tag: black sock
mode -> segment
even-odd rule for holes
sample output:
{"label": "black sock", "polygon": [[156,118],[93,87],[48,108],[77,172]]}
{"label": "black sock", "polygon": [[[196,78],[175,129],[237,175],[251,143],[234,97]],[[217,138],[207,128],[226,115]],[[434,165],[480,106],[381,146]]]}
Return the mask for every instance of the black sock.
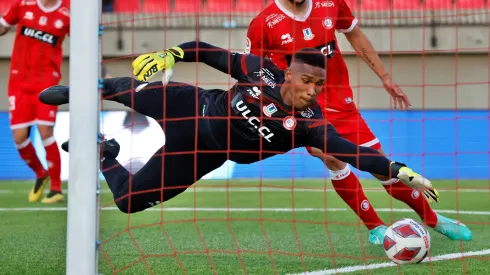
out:
{"label": "black sock", "polygon": [[103,174],[110,189],[113,194],[115,199],[122,195],[128,194],[128,181],[130,174],[116,159],[106,159],[102,162],[101,169]]}

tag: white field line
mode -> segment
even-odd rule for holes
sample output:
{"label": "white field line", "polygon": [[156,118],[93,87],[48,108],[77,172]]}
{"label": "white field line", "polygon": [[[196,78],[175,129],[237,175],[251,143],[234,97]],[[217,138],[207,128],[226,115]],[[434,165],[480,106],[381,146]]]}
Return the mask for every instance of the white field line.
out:
{"label": "white field line", "polygon": [[[294,212],[340,212],[351,211],[350,209],[344,208],[270,208],[219,208],[187,207],[155,207],[144,210],[147,211],[156,211],[179,212],[287,212],[285,213]],[[42,212],[67,211],[67,207],[27,207],[23,208],[0,208],[0,212]],[[437,213],[469,215],[490,215],[490,211],[480,211],[448,210],[436,210]],[[403,213],[408,212],[414,212],[410,209],[384,208],[377,208],[376,212],[399,212]],[[118,207],[103,207],[101,211],[118,211]]]}
{"label": "white field line", "polygon": [[[316,188],[318,189],[301,188],[279,187],[232,187],[228,188],[222,187],[190,187],[184,192],[213,193],[240,192],[294,192],[312,192],[314,193],[335,192],[335,190],[331,188],[325,189]],[[457,188],[459,189],[443,190],[438,190],[439,193],[449,192],[470,193],[490,193],[490,189],[475,189]],[[4,195],[18,193],[25,193],[29,191],[27,188],[26,191],[18,189],[0,189],[0,195]],[[384,189],[378,188],[362,188],[366,192],[386,192]],[[110,193],[110,189],[102,189],[100,193]],[[63,189],[63,192],[67,193],[68,189]],[[49,190],[46,190],[45,193],[49,192]]]}
{"label": "white field line", "polygon": [[[378,263],[366,265],[347,266],[335,269],[328,269],[303,273],[291,274],[288,275],[319,275],[338,274],[349,273],[359,271],[365,271],[369,270],[385,268],[398,266],[392,262],[385,262],[383,263]],[[479,256],[486,255],[490,254],[490,249],[485,249],[485,250],[466,252],[455,253],[440,255],[424,259],[423,263],[430,262],[442,261],[462,258],[474,256]]]}

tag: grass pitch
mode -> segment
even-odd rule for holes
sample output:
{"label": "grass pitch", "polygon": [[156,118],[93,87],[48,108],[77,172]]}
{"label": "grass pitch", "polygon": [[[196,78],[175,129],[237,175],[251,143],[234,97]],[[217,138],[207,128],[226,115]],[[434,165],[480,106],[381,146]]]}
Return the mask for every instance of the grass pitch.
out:
{"label": "grass pitch", "polygon": [[[296,274],[306,272],[313,274],[479,274],[486,275],[490,273],[490,187],[489,181],[433,181],[441,193],[441,202],[433,206],[439,213],[463,221],[473,232],[473,240],[469,242],[450,241],[430,228],[432,247],[429,261],[416,265],[396,266],[389,264],[382,247],[368,243],[368,232],[355,215],[333,190],[329,181],[311,180],[239,180],[227,181],[203,180],[179,196],[148,211],[128,216],[114,209],[111,195],[105,185],[101,197],[104,206],[100,216],[100,240],[99,274],[244,274]],[[27,203],[27,195],[32,182],[0,182],[0,274],[64,274],[66,245],[66,204],[47,205]],[[405,204],[393,200],[376,181],[363,181],[367,195],[380,216],[387,224],[405,217],[420,219]],[[474,256],[462,258],[461,252],[469,253]]]}

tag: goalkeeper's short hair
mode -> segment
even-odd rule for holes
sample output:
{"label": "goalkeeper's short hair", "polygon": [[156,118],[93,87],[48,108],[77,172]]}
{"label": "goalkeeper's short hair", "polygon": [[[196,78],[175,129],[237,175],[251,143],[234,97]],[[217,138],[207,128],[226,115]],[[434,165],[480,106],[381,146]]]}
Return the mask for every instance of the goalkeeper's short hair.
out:
{"label": "goalkeeper's short hair", "polygon": [[296,62],[307,64],[315,67],[319,67],[325,69],[327,64],[327,56],[323,55],[321,51],[315,48],[303,48],[295,52],[292,58],[291,63]]}

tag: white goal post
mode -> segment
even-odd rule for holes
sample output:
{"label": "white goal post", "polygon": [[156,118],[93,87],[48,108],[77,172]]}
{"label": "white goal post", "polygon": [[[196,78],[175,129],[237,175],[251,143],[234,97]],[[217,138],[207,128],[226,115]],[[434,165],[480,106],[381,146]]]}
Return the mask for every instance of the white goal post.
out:
{"label": "white goal post", "polygon": [[100,100],[98,88],[98,83],[100,67],[100,40],[99,33],[101,0],[71,0],[70,12],[71,16],[70,27],[69,67],[70,103],[69,107],[70,117],[70,128],[68,198],[66,257],[66,274],[73,275],[90,275],[97,274],[98,255],[97,251],[98,229],[98,213],[99,159],[98,155],[99,149],[97,138],[99,130],[99,122]]}

